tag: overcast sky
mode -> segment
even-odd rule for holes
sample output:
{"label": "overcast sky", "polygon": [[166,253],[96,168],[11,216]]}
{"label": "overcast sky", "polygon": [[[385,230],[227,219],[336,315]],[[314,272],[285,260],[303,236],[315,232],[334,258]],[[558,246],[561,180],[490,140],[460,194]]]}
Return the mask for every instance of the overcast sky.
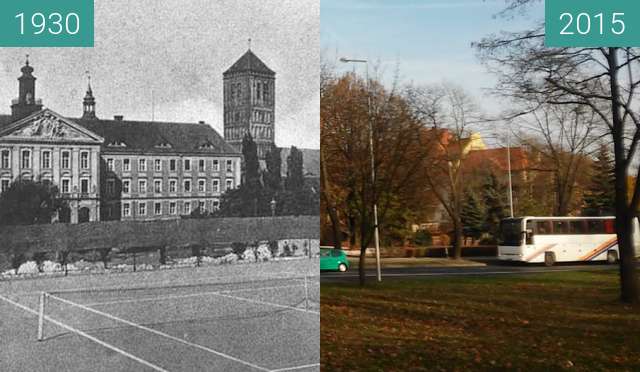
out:
{"label": "overcast sky", "polygon": [[319,0],[111,0],[107,1],[97,0],[95,4],[95,48],[0,48],[0,113],[10,113],[11,99],[18,97],[17,79],[27,53],[37,76],[36,98],[42,98],[45,106],[65,116],[78,117],[82,115],[82,102],[86,89],[86,70],[91,72],[93,89],[97,102],[97,115],[101,118],[111,118],[116,114],[132,120],[151,120],[153,94],[155,103],[155,120],[162,121],[193,122],[204,120],[222,134],[223,121],[222,73],[247,51],[249,37],[252,51],[276,72],[276,143],[280,146],[319,148],[319,44],[320,23]]}

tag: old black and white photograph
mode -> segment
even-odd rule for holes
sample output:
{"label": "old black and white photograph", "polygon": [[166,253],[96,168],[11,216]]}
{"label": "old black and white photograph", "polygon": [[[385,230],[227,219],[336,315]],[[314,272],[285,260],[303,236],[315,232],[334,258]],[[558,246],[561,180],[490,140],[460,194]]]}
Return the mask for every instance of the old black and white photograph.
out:
{"label": "old black and white photograph", "polygon": [[0,358],[0,371],[320,371],[319,211],[320,200],[319,65],[320,13],[318,0],[284,1],[234,0],[138,1],[95,1],[95,42],[93,48],[0,48]]}

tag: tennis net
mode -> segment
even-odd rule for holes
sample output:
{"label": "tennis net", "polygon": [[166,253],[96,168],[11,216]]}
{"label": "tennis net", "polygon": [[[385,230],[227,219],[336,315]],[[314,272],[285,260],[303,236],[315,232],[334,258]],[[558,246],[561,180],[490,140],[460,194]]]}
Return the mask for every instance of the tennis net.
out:
{"label": "tennis net", "polygon": [[[119,332],[133,329],[148,331],[164,327],[180,328],[186,324],[197,324],[201,327],[215,328],[226,322],[236,322],[248,319],[276,317],[281,317],[290,312],[319,315],[320,280],[318,275],[312,276],[278,277],[260,278],[243,281],[233,281],[217,280],[210,282],[144,284],[130,287],[117,287],[85,288],[45,292],[41,293],[39,307],[38,339],[42,340],[60,336],[68,331],[94,334]],[[45,321],[55,321],[67,326],[64,332],[54,327],[50,330],[45,330]]]}

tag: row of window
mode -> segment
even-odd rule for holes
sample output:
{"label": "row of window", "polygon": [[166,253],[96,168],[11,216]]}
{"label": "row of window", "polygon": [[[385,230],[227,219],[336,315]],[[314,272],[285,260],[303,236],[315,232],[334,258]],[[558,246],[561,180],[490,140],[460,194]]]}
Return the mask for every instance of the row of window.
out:
{"label": "row of window", "polygon": [[527,229],[534,229],[534,233],[538,235],[551,235],[574,234],[615,234],[615,220],[611,219],[598,220],[561,220],[533,221],[527,221]]}
{"label": "row of window", "polygon": [[[62,178],[60,184],[60,193],[67,194],[72,192],[71,187],[71,178]],[[90,182],[90,178],[80,178],[80,188],[79,193],[86,194],[91,193]],[[0,193],[6,191],[10,187],[11,179],[2,179],[0,182]],[[73,192],[78,192],[76,188]],[[52,182],[49,179],[48,182]]]}
{"label": "row of window", "polygon": [[[71,180],[67,178],[62,178],[61,181],[61,191],[64,195],[71,192]],[[90,189],[89,185],[90,183],[89,179],[85,178],[81,178],[80,181],[80,193],[85,194],[89,193]]]}
{"label": "row of window", "polygon": [[[178,193],[178,179],[170,179],[168,185],[168,193]],[[127,194],[131,193],[131,180],[125,178],[122,182],[122,193]],[[107,189],[106,191],[108,195],[115,195],[115,180],[111,179],[107,179]],[[148,191],[146,179],[138,179],[138,193],[147,193]],[[163,183],[161,179],[157,179],[153,181],[153,193],[163,193],[162,186]],[[191,179],[185,179],[183,182],[182,192],[191,192],[193,191]],[[212,179],[212,193],[218,193],[221,191],[220,186],[220,179]],[[206,179],[199,179],[197,183],[197,192],[206,192]],[[225,179],[225,190],[233,189],[234,185],[234,179]]]}
{"label": "row of window", "polygon": [[[253,81],[253,85],[252,89],[254,94],[253,97],[253,103],[271,103],[271,90],[270,85],[268,81],[258,81]],[[225,96],[227,103],[232,102],[236,104],[242,102],[243,94],[242,83],[238,82],[227,83],[226,89],[227,88]]]}
{"label": "row of window", "polygon": [[[205,172],[206,168],[206,163],[205,159],[191,160],[193,159],[183,159],[183,171],[191,171],[193,165],[196,165],[199,172]],[[147,159],[141,158],[143,159],[138,159],[138,172],[144,172],[148,171],[148,164]],[[122,172],[131,172],[131,159],[125,158],[122,162]],[[153,170],[157,172],[161,172],[163,168],[162,166],[163,160],[161,159],[153,159]],[[211,162],[210,169],[214,172],[220,172],[220,161],[214,158]],[[169,159],[169,171],[177,171],[178,161],[177,159]],[[115,160],[112,158],[107,158],[107,167],[109,171],[115,171]],[[226,160],[226,172],[234,172],[234,164],[233,160]]]}
{"label": "row of window", "polygon": [[[193,203],[194,205],[189,201],[182,203],[182,207],[179,211],[179,204],[175,201],[168,202],[168,215],[176,215],[180,214],[187,215],[191,213],[193,208],[198,208],[202,211],[206,211],[206,201],[202,200]],[[147,202],[137,202],[137,216],[141,216],[154,215],[159,216],[163,214],[163,202],[153,202],[153,214],[148,214]],[[132,202],[122,202],[122,217],[132,217]],[[210,204],[212,209],[215,210],[219,209],[220,203],[218,199],[213,199]]]}
{"label": "row of window", "polygon": [[[20,169],[28,169],[32,168],[32,150],[28,149],[22,149],[20,152]],[[40,158],[40,167],[44,169],[52,169],[52,150],[42,150]],[[11,150],[2,150],[0,153],[0,168],[5,169],[11,169]],[[61,156],[61,169],[71,169],[71,150],[62,150],[60,154]],[[90,151],[80,151],[80,169],[90,169]]]}

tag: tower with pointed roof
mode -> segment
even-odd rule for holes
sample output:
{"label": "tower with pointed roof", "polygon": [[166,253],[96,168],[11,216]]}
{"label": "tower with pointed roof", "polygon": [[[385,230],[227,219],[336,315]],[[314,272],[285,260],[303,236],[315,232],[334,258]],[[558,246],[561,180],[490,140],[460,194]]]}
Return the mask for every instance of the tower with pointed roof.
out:
{"label": "tower with pointed roof", "polygon": [[35,84],[36,79],[32,74],[34,70],[29,64],[28,55],[27,56],[25,64],[26,65],[21,68],[22,74],[18,79],[19,83],[19,94],[17,99],[12,100],[11,110],[12,108],[12,121],[16,121],[42,109],[42,105],[41,100],[36,100],[35,89],[36,85]]}
{"label": "tower with pointed roof", "polygon": [[274,142],[275,136],[275,73],[262,61],[257,57],[249,47],[246,53],[231,66],[228,70],[223,73],[224,95],[224,139],[237,150],[241,150],[243,137],[248,131],[257,145],[259,159],[264,159],[266,154]]}
{"label": "tower with pointed roof", "polygon": [[87,89],[86,94],[83,100],[83,114],[82,119],[98,119],[95,112],[95,108],[96,102],[92,90],[90,80],[90,75],[88,78],[88,85]]}

